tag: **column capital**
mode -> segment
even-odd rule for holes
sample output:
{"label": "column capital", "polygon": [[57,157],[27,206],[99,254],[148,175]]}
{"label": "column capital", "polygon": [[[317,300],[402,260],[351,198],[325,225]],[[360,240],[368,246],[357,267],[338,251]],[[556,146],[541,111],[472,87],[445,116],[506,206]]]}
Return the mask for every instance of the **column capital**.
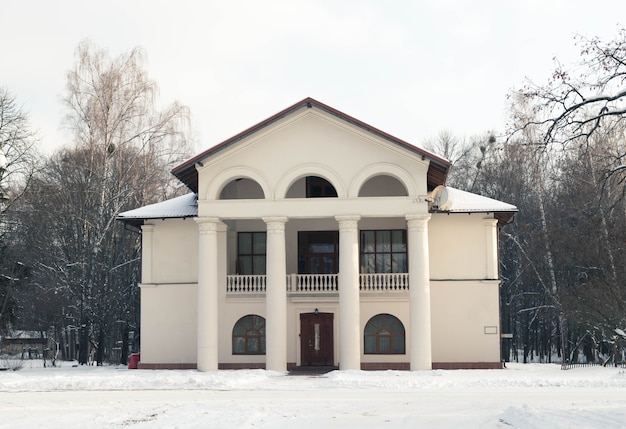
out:
{"label": "column capital", "polygon": [[217,232],[220,224],[221,224],[220,219],[216,217],[197,217],[193,219],[199,225],[200,234],[204,234],[213,233]]}
{"label": "column capital", "polygon": [[286,222],[288,221],[288,217],[280,216],[274,216],[270,217],[263,217],[262,220],[266,223],[267,233],[280,232],[284,232]]}
{"label": "column capital", "polygon": [[288,221],[288,217],[284,216],[270,216],[268,217],[262,217],[262,219],[266,224],[269,223],[285,223]]}
{"label": "column capital", "polygon": [[358,215],[341,215],[339,216],[334,216],[339,225],[340,230],[351,231],[358,229],[358,222],[362,217]]}
{"label": "column capital", "polygon": [[418,214],[410,214],[405,216],[405,218],[407,221],[407,226],[409,230],[424,230],[427,226],[428,221],[432,218],[430,214],[426,215]]}

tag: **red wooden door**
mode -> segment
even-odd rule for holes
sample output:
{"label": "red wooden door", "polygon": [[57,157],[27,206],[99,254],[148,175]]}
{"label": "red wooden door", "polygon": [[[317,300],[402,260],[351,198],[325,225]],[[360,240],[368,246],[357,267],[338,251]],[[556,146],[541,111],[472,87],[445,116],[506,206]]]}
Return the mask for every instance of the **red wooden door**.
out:
{"label": "red wooden door", "polygon": [[300,335],[301,339],[301,366],[319,366],[334,365],[333,332],[333,313],[301,313],[300,320],[301,331]]}

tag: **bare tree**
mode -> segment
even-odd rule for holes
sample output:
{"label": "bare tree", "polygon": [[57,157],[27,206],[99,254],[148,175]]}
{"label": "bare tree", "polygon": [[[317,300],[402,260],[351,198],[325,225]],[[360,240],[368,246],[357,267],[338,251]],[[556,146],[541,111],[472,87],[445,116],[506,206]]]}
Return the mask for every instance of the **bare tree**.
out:
{"label": "bare tree", "polygon": [[157,109],[157,85],[147,77],[143,64],[143,55],[139,48],[111,59],[106,51],[97,49],[86,42],[78,47],[76,67],[67,75],[66,123],[74,139],[73,143],[55,154],[36,178],[29,200],[34,209],[30,211],[31,238],[41,250],[37,257],[37,286],[44,290],[52,290],[63,297],[56,311],[63,316],[61,322],[69,320],[79,328],[79,363],[87,363],[92,348],[96,362],[101,363],[108,357],[122,325],[136,324],[136,283],[139,279],[138,235],[125,231],[115,217],[122,211],[169,197],[176,191],[168,170],[191,154],[191,144],[188,137],[188,109],[176,102],[161,110]]}
{"label": "bare tree", "polygon": [[[512,137],[524,129],[532,127],[540,131],[534,144],[545,146],[553,144],[583,143],[601,128],[609,130],[626,120],[626,30],[621,28],[614,40],[604,41],[596,37],[592,38],[577,37],[577,43],[580,47],[581,61],[580,66],[566,67],[556,61],[556,68],[547,84],[539,85],[529,82],[518,93],[530,101],[533,108],[532,120],[515,122],[520,125],[513,127]],[[613,154],[616,161],[611,174],[619,173],[623,174],[626,169],[626,149],[622,146]]]}
{"label": "bare tree", "polygon": [[449,131],[442,131],[435,138],[424,141],[424,147],[428,150],[450,161],[452,165],[447,181],[447,185],[471,192],[475,191],[476,182],[481,171],[481,167],[486,158],[490,155],[490,149],[496,142],[494,135],[476,136],[469,139],[456,137]]}
{"label": "bare tree", "polygon": [[39,158],[37,150],[37,140],[35,134],[31,129],[27,115],[17,104],[16,99],[7,89],[0,87],[0,331],[9,327],[11,323],[15,321],[16,299],[16,288],[24,282],[27,271],[23,262],[19,260],[15,249],[17,240],[16,234],[19,230],[18,219],[7,215],[15,203],[21,197],[26,190],[39,163]]}
{"label": "bare tree", "polygon": [[17,105],[16,98],[7,89],[0,87],[0,217],[25,190],[39,162],[36,134],[31,130],[27,114]]}

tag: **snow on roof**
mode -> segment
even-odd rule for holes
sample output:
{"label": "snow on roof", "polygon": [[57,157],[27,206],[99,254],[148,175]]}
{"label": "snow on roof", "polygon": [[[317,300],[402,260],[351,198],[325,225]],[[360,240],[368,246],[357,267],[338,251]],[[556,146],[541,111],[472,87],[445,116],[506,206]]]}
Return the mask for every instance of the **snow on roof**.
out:
{"label": "snow on roof", "polygon": [[139,208],[124,212],[118,215],[117,219],[123,221],[131,223],[138,223],[133,221],[148,219],[180,218],[193,217],[197,216],[198,211],[197,204],[197,196],[194,192],[161,202],[145,206]]}
{"label": "snow on roof", "polygon": [[518,210],[516,206],[483,196],[441,185],[433,190],[432,195],[433,200],[431,208],[433,211],[465,213],[472,212],[517,212]]}

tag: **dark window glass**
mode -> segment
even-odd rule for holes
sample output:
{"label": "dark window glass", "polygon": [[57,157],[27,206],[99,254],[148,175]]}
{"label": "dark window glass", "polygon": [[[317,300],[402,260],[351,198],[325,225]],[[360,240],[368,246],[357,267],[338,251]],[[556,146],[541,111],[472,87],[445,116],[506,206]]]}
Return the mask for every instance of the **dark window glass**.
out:
{"label": "dark window glass", "polygon": [[238,232],[238,253],[237,274],[244,275],[262,275],[266,274],[266,232]]}
{"label": "dark window glass", "polygon": [[300,274],[333,274],[337,273],[338,259],[338,231],[300,231],[298,234],[298,269]]}
{"label": "dark window glass", "polygon": [[331,183],[324,179],[320,177],[314,176],[307,176],[306,179],[306,197],[309,198],[337,197],[337,193],[335,189]]}
{"label": "dark window glass", "polygon": [[364,335],[364,354],[405,354],[405,330],[403,325],[398,318],[389,314],[380,314],[371,318],[365,326]]}
{"label": "dark window glass", "polygon": [[233,354],[265,354],[265,319],[257,315],[247,315],[238,320],[233,329],[232,340],[232,346]]}
{"label": "dark window glass", "polygon": [[371,231],[363,230],[360,234],[360,250],[361,268],[363,273],[407,273],[407,253],[406,230],[381,230]]}

